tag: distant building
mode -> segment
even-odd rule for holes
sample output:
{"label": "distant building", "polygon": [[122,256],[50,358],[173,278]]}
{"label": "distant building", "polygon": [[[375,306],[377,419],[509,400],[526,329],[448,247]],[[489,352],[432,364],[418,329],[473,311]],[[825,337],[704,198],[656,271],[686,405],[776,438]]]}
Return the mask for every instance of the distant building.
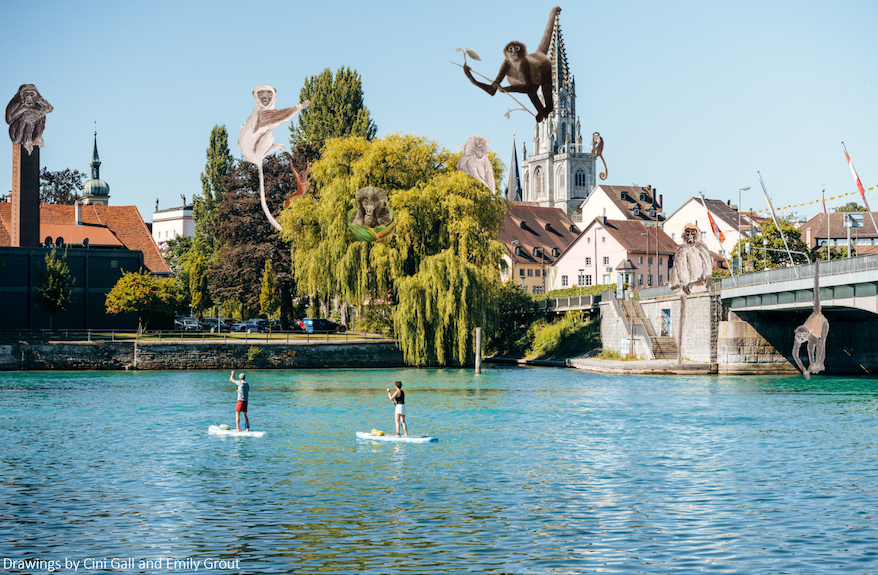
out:
{"label": "distant building", "polygon": [[612,220],[601,217],[592,220],[573,243],[562,253],[555,264],[551,276],[550,290],[581,286],[615,284],[620,273],[623,281],[641,288],[665,284],[668,280],[668,271],[673,265],[673,259],[677,246],[665,232],[655,227],[647,227],[643,222],[630,220]]}
{"label": "distant building", "polygon": [[579,236],[579,230],[562,209],[556,208],[549,208],[512,203],[506,216],[498,239],[507,247],[508,254],[504,256],[507,266],[500,277],[504,281],[511,280],[531,294],[544,293],[545,287],[550,284],[548,277],[551,267],[559,256]]}
{"label": "distant building", "polygon": [[661,226],[665,219],[662,209],[662,197],[651,185],[646,187],[634,186],[618,186],[602,184],[596,187],[589,197],[578,206],[573,218],[581,229],[589,225],[595,218],[606,218],[610,220],[621,220],[638,221],[646,225]]}
{"label": "distant building", "polygon": [[563,209],[569,218],[581,201],[589,195],[595,184],[595,158],[591,152],[591,136],[583,137],[575,108],[576,92],[574,79],[570,73],[560,28],[560,16],[556,16],[554,29],[547,55],[552,64],[554,109],[550,116],[541,123],[535,123],[535,130],[532,155],[528,158],[525,146],[522,156],[522,199],[527,202],[533,202],[542,207]]}
{"label": "distant building", "polygon": [[156,244],[162,249],[167,241],[176,237],[189,237],[194,236],[195,229],[194,225],[193,210],[194,204],[187,205],[154,211],[152,218],[152,236]]}
{"label": "distant building", "polygon": [[[692,197],[668,217],[664,225],[664,229],[675,242],[680,242],[683,229],[685,225],[690,223],[696,225],[700,230],[702,239],[711,251],[720,254],[724,253],[730,257],[735,245],[739,242],[738,229],[738,219],[739,215],[738,206],[719,200],[705,198],[704,205],[700,197]],[[746,213],[741,213],[741,238],[745,239],[760,231],[759,223],[755,218],[751,221],[750,215]],[[725,237],[725,241],[721,243],[713,234],[705,209],[705,204],[715,222]]]}
{"label": "distant building", "polygon": [[[858,255],[878,252],[878,235],[868,212],[835,212],[837,213],[818,214],[800,227],[801,238],[812,250],[816,248],[825,248],[827,244],[832,247],[845,248],[848,244],[848,232],[850,232],[850,240],[852,247],[856,247]],[[845,224],[846,215],[852,225],[849,229]],[[878,212],[871,213],[878,221]]]}

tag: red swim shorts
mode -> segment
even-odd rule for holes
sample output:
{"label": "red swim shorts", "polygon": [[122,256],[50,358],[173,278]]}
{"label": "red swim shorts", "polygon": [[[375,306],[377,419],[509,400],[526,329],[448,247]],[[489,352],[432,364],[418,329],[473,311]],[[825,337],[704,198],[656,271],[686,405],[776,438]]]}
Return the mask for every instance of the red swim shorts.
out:
{"label": "red swim shorts", "polygon": [[247,413],[247,408],[248,402],[246,401],[242,401],[238,400],[236,404],[236,412],[242,412]]}

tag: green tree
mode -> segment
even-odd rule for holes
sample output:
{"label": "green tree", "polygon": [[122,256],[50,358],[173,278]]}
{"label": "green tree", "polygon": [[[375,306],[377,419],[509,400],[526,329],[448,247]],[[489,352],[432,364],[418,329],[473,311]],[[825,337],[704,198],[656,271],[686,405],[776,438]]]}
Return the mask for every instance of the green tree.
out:
{"label": "green tree", "polygon": [[328,139],[347,136],[358,136],[370,141],[374,138],[377,132],[377,127],[371,118],[369,110],[365,106],[361,79],[357,72],[348,68],[339,68],[334,77],[328,67],[318,75],[308,77],[300,93],[300,101],[311,100],[309,108],[298,113],[298,122],[290,125],[290,143],[292,148],[296,148],[300,143],[311,143],[321,150]]}
{"label": "green tree", "polygon": [[280,300],[275,286],[274,275],[272,271],[270,260],[265,260],[265,269],[262,280],[260,298],[260,308],[271,317],[277,310],[280,304]]}
{"label": "green tree", "polygon": [[867,211],[865,206],[860,205],[856,202],[850,202],[834,209],[835,212],[863,212]]}
{"label": "green tree", "polygon": [[215,125],[211,132],[205,169],[201,176],[202,189],[201,194],[196,194],[193,201],[193,217],[195,225],[195,236],[205,240],[205,246],[213,247],[215,237],[213,228],[216,224],[216,210],[228,190],[227,179],[234,164],[234,159],[230,153],[227,131],[225,125]]}
{"label": "green tree", "polygon": [[72,204],[82,198],[78,192],[82,190],[85,175],[77,170],[64,169],[63,171],[50,171],[43,167],[40,171],[40,203],[45,204]]}
{"label": "green tree", "polygon": [[45,268],[37,269],[37,285],[35,289],[35,301],[39,310],[50,315],[50,331],[52,327],[52,321],[54,316],[67,310],[72,300],[72,293],[75,279],[70,277],[70,272],[66,260],[66,253],[58,259],[55,248],[45,255]]}
{"label": "green tree", "polygon": [[[319,294],[326,302],[336,298],[355,306],[393,303],[392,324],[407,362],[416,365],[439,364],[461,364],[472,358],[473,327],[490,325],[494,309],[494,298],[499,285],[499,264],[506,249],[496,239],[507,208],[500,195],[455,169],[460,153],[452,153],[424,137],[395,134],[370,142],[360,136],[328,140],[320,160],[313,165],[312,175],[321,188],[321,197],[305,196],[280,215],[285,236],[292,243],[293,271],[300,294]],[[396,224],[394,233],[380,242],[353,241],[348,234],[348,212],[355,207],[354,194],[364,186],[378,186],[387,192]],[[502,169],[499,160],[492,155],[496,180],[500,180]]]}
{"label": "green tree", "polygon": [[[790,259],[788,255],[781,235],[773,221],[766,221],[762,227],[762,233],[737,243],[732,252],[732,257],[739,257],[740,253],[743,262],[751,262],[757,272],[766,269],[766,260],[768,269],[774,269],[780,267],[790,267]],[[781,228],[796,265],[806,263],[811,259],[809,255],[811,251],[807,244],[801,240],[801,231],[788,223],[781,221]],[[750,254],[746,252],[746,243],[750,242]]]}
{"label": "green tree", "polygon": [[173,313],[183,300],[182,287],[178,279],[172,277],[158,278],[151,276],[145,269],[140,272],[125,272],[106,297],[106,311],[111,314],[130,313],[136,313],[138,318],[138,330],[142,332],[148,324],[150,316],[154,313]]}
{"label": "green tree", "polygon": [[210,297],[208,282],[207,267],[201,254],[196,254],[191,264],[189,275],[189,290],[191,298],[192,308],[196,314],[200,316],[203,311],[212,307],[213,303]]}

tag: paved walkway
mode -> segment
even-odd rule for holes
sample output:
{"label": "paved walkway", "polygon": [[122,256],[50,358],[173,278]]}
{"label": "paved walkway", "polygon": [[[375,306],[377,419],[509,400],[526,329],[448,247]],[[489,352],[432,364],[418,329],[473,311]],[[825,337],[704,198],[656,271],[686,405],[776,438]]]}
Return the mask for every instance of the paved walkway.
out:
{"label": "paved walkway", "polygon": [[572,358],[566,361],[570,367],[591,371],[610,373],[648,374],[663,375],[708,375],[717,373],[717,365],[685,360],[679,366],[675,360],[638,360],[626,361],[606,360],[594,358]]}

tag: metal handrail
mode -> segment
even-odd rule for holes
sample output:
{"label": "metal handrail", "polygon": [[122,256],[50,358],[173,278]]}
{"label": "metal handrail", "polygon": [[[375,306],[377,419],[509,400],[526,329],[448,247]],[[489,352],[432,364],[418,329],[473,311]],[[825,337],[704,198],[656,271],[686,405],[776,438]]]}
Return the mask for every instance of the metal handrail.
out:
{"label": "metal handrail", "polygon": [[[795,270],[791,267],[787,267],[743,274],[737,276],[737,286],[731,278],[722,278],[722,289],[777,283],[809,278],[813,278],[815,263],[798,265]],[[825,277],[865,271],[878,270],[878,254],[868,254],[863,256],[825,261],[821,260],[820,269],[820,277]]]}
{"label": "metal handrail", "polygon": [[[334,343],[372,341],[394,341],[380,334],[346,331],[342,333],[329,331],[303,332],[276,332],[269,333],[223,332],[151,330],[138,334],[137,330],[76,330],[62,329],[50,330],[46,329],[32,330],[0,329],[0,341],[65,342],[93,342],[97,341],[120,342],[158,343],[191,342],[229,342],[240,341],[244,343],[285,343],[301,341],[305,343]],[[339,336],[330,338],[330,334]]]}

